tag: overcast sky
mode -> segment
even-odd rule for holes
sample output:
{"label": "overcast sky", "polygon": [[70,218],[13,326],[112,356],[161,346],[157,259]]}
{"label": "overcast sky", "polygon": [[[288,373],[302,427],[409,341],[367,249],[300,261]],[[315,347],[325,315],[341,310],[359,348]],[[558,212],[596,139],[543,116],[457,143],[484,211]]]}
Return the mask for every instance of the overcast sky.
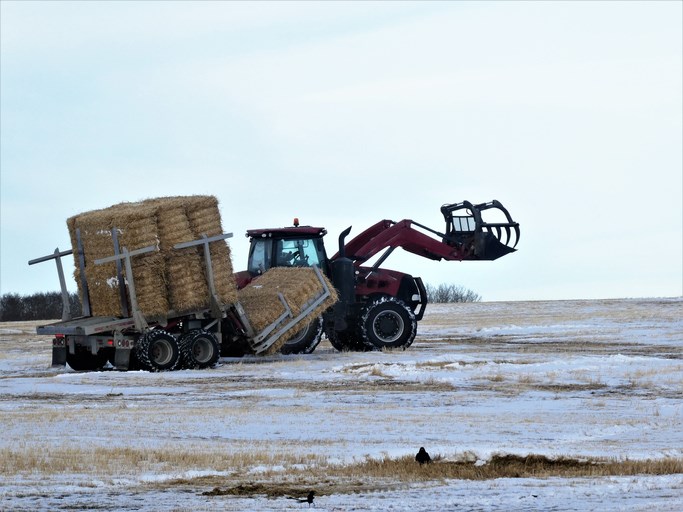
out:
{"label": "overcast sky", "polygon": [[456,283],[470,288],[489,300],[678,296],[683,295],[682,2],[254,2],[1,2],[1,185],[0,293],[59,290],[54,263],[27,266],[28,260],[71,246],[65,220],[74,214],[123,202],[168,195],[213,194],[220,200],[224,231],[235,233],[231,243],[235,269],[246,269],[246,229],[289,225],[296,215],[302,223],[328,227],[327,251],[334,254],[339,232],[353,224],[353,236],[380,219],[411,219],[443,231],[442,203],[501,201],[522,227],[518,252],[493,262],[433,262],[397,250],[383,266],[422,276],[427,284]]}

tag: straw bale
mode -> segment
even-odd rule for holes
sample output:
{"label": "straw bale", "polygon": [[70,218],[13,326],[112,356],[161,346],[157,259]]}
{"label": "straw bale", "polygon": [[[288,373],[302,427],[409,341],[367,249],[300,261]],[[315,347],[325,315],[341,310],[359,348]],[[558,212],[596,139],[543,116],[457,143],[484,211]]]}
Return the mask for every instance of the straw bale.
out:
{"label": "straw bale", "polygon": [[176,244],[195,240],[185,209],[185,205],[189,198],[178,197],[149,200],[157,209],[157,222],[160,250],[165,260],[165,273],[170,309],[177,312],[186,312],[207,307],[209,300],[208,286],[204,275],[202,254],[196,246],[178,250],[173,248]]}
{"label": "straw bale", "polygon": [[[126,247],[130,252],[150,245],[156,246],[158,242],[153,209],[141,203],[123,203],[107,208],[84,213],[70,218],[67,223],[72,241],[76,267],[76,279],[82,297],[79,262],[75,231],[79,228],[85,256],[85,268],[89,291],[92,314],[100,316],[121,316],[121,311],[116,266],[114,262],[98,265],[93,261],[114,255],[114,248],[111,230],[116,227],[120,247]],[[142,309],[147,315],[156,315],[164,307],[163,300],[158,297],[166,295],[163,280],[157,281],[164,272],[154,254],[137,256],[133,261],[133,272]],[[150,272],[149,278],[143,275]]]}
{"label": "straw bale", "polygon": [[[312,268],[299,267],[295,268],[280,267],[270,269],[249,285],[238,292],[238,297],[252,326],[257,334],[261,332],[274,322],[284,313],[285,309],[278,296],[278,292],[282,293],[290,308],[294,317],[298,316],[301,312],[323,292],[323,288]],[[291,327],[286,332],[295,332],[313,318],[320,315],[337,301],[337,292],[324,275],[323,277],[331,293],[331,295],[309,315],[298,323]],[[285,334],[274,343],[266,353],[273,353],[280,349],[289,336]],[[288,318],[282,323],[287,323],[292,319]]]}
{"label": "straw bale", "polygon": [[[211,196],[178,196],[152,199],[133,203],[122,203],[106,208],[83,213],[67,219],[76,265],[75,277],[82,297],[76,230],[80,230],[85,257],[85,271],[88,282],[92,315],[121,316],[121,311],[115,262],[95,266],[94,260],[114,255],[112,228],[116,228],[120,247],[131,251],[153,245],[160,251],[137,256],[131,260],[139,307],[146,317],[165,317],[170,311],[187,312],[209,306],[209,294],[205,274],[202,249],[195,247],[176,250],[172,247],[178,243],[199,239],[203,233],[211,236],[223,233],[217,199]],[[213,242],[210,247],[218,297],[225,303],[235,302],[237,297],[229,249],[225,242]]]}
{"label": "straw bale", "polygon": [[160,253],[154,252],[137,257],[134,265],[132,265],[137,299],[139,307],[145,316],[150,318],[159,317],[166,317],[170,308],[164,275],[165,269],[165,263],[164,258]]}
{"label": "straw bale", "polygon": [[170,255],[165,258],[166,267],[167,285],[171,309],[177,312],[188,312],[208,306],[208,288],[204,278],[203,266],[199,254],[195,248],[183,249],[183,254]]}
{"label": "straw bale", "polygon": [[[219,235],[223,233],[219,208],[217,199],[212,196],[195,196],[186,201],[186,214],[195,239],[199,239],[204,235],[210,237]],[[234,274],[229,245],[224,242],[214,242],[209,244],[216,291],[222,303],[233,303],[237,301],[237,288]]]}

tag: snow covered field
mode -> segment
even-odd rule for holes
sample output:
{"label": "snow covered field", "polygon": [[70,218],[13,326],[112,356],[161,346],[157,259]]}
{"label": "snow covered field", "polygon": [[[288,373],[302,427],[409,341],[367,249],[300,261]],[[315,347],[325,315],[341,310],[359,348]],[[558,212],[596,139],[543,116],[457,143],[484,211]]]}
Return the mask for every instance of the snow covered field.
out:
{"label": "snow covered field", "polygon": [[[683,511],[683,474],[677,469],[666,474],[641,474],[574,476],[567,474],[478,479],[431,477],[429,472],[454,462],[484,469],[497,455],[542,455],[551,459],[633,461],[671,461],[672,468],[681,468],[683,457],[683,299],[632,299],[628,300],[526,302],[430,305],[412,347],[406,351],[377,353],[337,353],[325,340],[313,355],[221,360],[217,369],[160,373],[102,371],[88,374],[50,368],[50,339],[35,336],[35,323],[0,323],[0,510],[301,510],[309,505],[288,498],[317,492],[312,510],[646,510]],[[367,461],[393,460],[399,469],[394,475],[369,473]],[[420,445],[440,461],[420,469],[412,459]]]}

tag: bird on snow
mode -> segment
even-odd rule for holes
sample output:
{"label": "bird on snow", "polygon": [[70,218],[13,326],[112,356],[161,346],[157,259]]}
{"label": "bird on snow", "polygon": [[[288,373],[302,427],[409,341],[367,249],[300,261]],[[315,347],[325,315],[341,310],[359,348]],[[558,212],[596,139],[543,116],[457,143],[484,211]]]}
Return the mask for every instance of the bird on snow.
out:
{"label": "bird on snow", "polygon": [[431,462],[431,458],[429,454],[427,452],[424,447],[420,447],[419,451],[418,452],[415,457],[415,459],[420,465]]}
{"label": "bird on snow", "polygon": [[307,496],[307,497],[303,499],[295,498],[289,498],[291,499],[295,499],[300,503],[308,503],[310,508],[310,506],[313,503],[315,491],[310,491]]}
{"label": "bird on snow", "polygon": [[315,491],[310,491],[308,494],[306,499],[304,500],[300,500],[301,503],[305,502],[309,504],[309,508],[312,503],[313,503]]}

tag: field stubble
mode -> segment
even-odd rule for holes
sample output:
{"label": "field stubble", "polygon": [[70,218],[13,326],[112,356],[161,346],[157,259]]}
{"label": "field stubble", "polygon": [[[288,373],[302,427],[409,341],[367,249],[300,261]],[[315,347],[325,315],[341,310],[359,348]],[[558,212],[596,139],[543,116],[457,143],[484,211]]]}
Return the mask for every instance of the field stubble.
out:
{"label": "field stubble", "polygon": [[[475,480],[517,477],[601,477],[609,475],[682,474],[683,334],[681,300],[622,300],[434,305],[428,310],[413,347],[407,351],[361,354],[334,352],[325,341],[312,356],[275,356],[259,359],[223,360],[218,368],[201,372],[187,371],[157,374],[109,372],[85,373],[49,369],[49,340],[35,336],[35,323],[0,324],[0,428],[5,434],[0,444],[0,474],[5,482],[60,481],[79,475],[112,483],[123,480],[132,485],[211,493],[283,495],[301,493],[314,484],[322,495],[397,487],[420,481]],[[433,464],[418,466],[411,455],[421,444],[429,447],[437,460]],[[642,440],[641,431],[648,431],[652,439]]]}

